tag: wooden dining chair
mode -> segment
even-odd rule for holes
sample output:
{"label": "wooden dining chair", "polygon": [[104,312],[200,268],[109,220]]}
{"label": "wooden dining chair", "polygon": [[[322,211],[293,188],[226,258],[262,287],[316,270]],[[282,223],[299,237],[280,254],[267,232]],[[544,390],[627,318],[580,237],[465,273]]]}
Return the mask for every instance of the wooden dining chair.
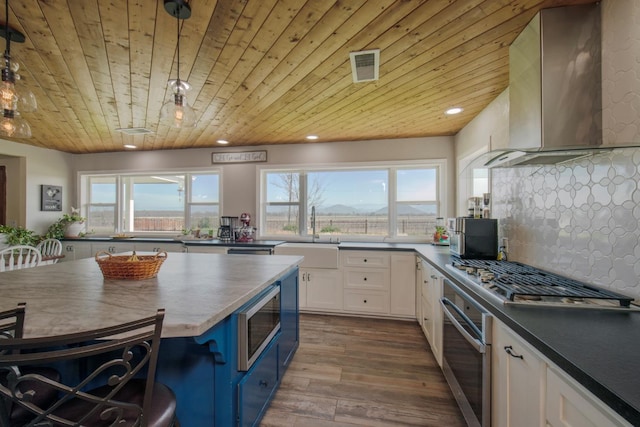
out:
{"label": "wooden dining chair", "polygon": [[60,240],[52,238],[41,241],[41,242],[36,245],[36,249],[40,251],[43,261],[41,261],[41,264],[54,264],[58,262],[59,258],[56,258],[44,261],[48,257],[59,257],[62,253],[62,244]]}
{"label": "wooden dining chair", "polygon": [[[6,339],[0,344],[5,351],[0,357],[0,369],[8,370],[8,386],[0,385],[0,396],[27,410],[35,417],[26,426],[53,425],[104,427],[117,426],[167,427],[178,425],[175,414],[176,400],[173,391],[166,386],[154,381],[164,310],[158,310],[156,315],[111,327],[57,336],[21,339]],[[58,391],[58,400],[45,408],[31,401],[29,392],[21,392],[18,387],[25,381],[31,381],[53,387]],[[69,371],[75,374],[56,382],[36,374],[21,373],[21,368],[26,365],[54,363],[66,375]]]}
{"label": "wooden dining chair", "polygon": [[35,267],[40,264],[42,257],[41,253],[36,247],[25,245],[17,245],[15,246],[11,246],[0,251],[0,272]]}
{"label": "wooden dining chair", "polygon": [[[7,355],[9,351],[13,353],[17,351],[8,349],[2,345],[5,340],[22,339],[26,303],[20,303],[15,309],[0,312],[0,357]],[[0,425],[10,427],[27,425],[35,418],[30,412],[19,406],[13,404],[12,400],[0,395]],[[48,407],[55,401],[58,395],[57,391],[46,384],[26,381],[16,386],[16,390],[20,393],[29,395],[32,403],[40,407]],[[23,373],[32,375],[36,374],[43,378],[55,381],[60,381],[60,375],[58,371],[51,367],[25,366],[21,368]],[[0,388],[9,386],[9,371],[0,367]]]}

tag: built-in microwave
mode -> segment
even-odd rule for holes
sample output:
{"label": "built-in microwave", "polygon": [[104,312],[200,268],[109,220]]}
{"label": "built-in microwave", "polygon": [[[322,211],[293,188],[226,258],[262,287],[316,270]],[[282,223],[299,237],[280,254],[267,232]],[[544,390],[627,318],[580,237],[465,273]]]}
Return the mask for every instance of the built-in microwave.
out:
{"label": "built-in microwave", "polygon": [[275,285],[262,293],[257,301],[241,309],[237,312],[238,332],[238,371],[248,371],[274,337],[280,330],[280,285]]}

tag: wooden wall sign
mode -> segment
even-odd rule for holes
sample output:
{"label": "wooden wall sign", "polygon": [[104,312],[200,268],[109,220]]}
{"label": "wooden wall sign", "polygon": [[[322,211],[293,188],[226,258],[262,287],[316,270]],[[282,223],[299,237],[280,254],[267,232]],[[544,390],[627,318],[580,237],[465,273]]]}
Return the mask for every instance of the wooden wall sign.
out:
{"label": "wooden wall sign", "polygon": [[261,150],[260,151],[230,152],[212,153],[212,163],[234,163],[257,162],[267,162],[267,150]]}
{"label": "wooden wall sign", "polygon": [[62,186],[45,185],[41,185],[41,211],[62,211]]}

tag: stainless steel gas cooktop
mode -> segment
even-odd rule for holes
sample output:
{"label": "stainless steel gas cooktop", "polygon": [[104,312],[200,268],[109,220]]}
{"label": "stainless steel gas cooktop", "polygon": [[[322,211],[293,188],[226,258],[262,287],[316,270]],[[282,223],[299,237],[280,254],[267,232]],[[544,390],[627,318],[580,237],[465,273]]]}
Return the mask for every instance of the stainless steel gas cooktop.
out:
{"label": "stainless steel gas cooktop", "polygon": [[464,259],[454,258],[451,264],[447,264],[447,269],[455,276],[467,283],[477,287],[480,292],[489,297],[505,304],[520,304],[524,305],[622,309],[640,309],[631,303],[634,299],[612,291],[603,289],[519,263],[505,261]]}

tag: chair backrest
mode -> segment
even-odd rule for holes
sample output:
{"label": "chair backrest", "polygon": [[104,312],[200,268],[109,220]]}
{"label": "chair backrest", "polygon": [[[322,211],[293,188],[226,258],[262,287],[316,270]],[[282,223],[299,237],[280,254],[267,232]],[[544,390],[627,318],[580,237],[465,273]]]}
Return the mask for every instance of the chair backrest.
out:
{"label": "chair backrest", "polygon": [[[22,338],[26,303],[19,303],[17,307],[13,309],[0,312],[0,340],[7,339]],[[0,341],[0,355],[3,349]]]}
{"label": "chair backrest", "polygon": [[[0,340],[0,370],[8,371],[8,386],[0,386],[0,396],[30,411],[35,417],[28,425],[95,425],[99,420],[110,425],[118,425],[123,416],[134,425],[146,426],[145,414],[149,413],[151,402],[164,310],[160,309],[156,315],[111,327],[71,334],[37,338],[19,338]],[[18,387],[28,381],[58,389],[59,399],[45,409],[33,404],[32,391],[21,393]],[[37,374],[22,374],[19,368],[30,365],[47,365],[66,366],[65,372],[74,367],[78,378],[55,381]],[[124,396],[117,394],[135,377],[144,377],[144,397],[141,402],[126,402]],[[77,410],[81,405],[82,411]]]}
{"label": "chair backrest", "polygon": [[[43,258],[54,256],[58,256],[62,254],[62,244],[60,240],[51,238],[52,239],[46,239],[40,242],[36,247],[40,252]],[[54,259],[46,262],[49,264],[53,264],[58,262],[58,259]]]}
{"label": "chair backrest", "polygon": [[35,267],[41,263],[42,256],[39,250],[33,246],[23,245],[17,245],[15,246],[11,246],[0,251],[0,272],[26,268]]}

